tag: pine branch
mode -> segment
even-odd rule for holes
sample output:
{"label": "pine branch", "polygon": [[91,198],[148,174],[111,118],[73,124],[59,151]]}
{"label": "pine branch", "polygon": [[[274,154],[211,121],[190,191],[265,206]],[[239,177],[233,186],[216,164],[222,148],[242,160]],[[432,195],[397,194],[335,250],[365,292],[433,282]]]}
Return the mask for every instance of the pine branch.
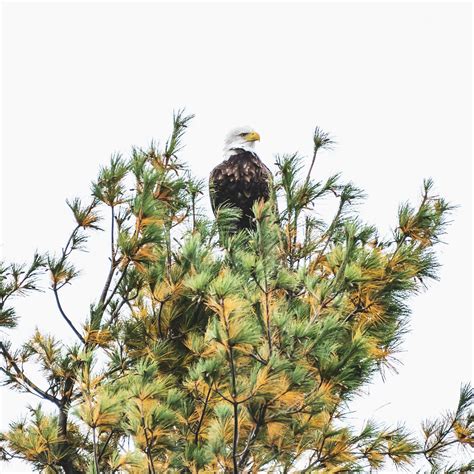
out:
{"label": "pine branch", "polygon": [[47,393],[39,387],[29,378],[25,375],[24,371],[19,367],[3,342],[0,341],[0,350],[4,358],[7,362],[7,364],[11,366],[15,372],[15,374],[10,373],[7,369],[1,369],[10,377],[12,377],[20,383],[24,383],[28,387],[28,391],[37,395],[44,399],[49,401],[59,406],[60,402],[57,398]]}
{"label": "pine branch", "polygon": [[335,143],[333,139],[329,135],[328,133],[324,132],[317,126],[315,129],[313,137],[314,148],[312,160],[304,183],[304,187],[307,187],[310,179],[314,164],[315,164],[317,154],[320,149],[331,149]]}

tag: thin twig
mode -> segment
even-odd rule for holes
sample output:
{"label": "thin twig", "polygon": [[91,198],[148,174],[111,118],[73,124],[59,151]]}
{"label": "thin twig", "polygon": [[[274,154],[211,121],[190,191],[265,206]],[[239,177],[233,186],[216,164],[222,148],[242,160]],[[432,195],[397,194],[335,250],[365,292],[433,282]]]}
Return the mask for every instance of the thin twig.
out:
{"label": "thin twig", "polygon": [[99,463],[101,459],[106,450],[107,446],[111,439],[113,434],[114,434],[114,430],[112,428],[100,452],[98,457],[98,461]]}
{"label": "thin twig", "polygon": [[103,309],[105,310],[108,306],[115,295],[121,282],[122,282],[128,268],[128,262],[125,267],[123,269],[120,277],[115,286],[111,292],[108,298],[104,303]]}
{"label": "thin twig", "polygon": [[198,427],[197,425],[195,436],[195,441],[196,445],[198,443],[199,435],[200,430],[203,422],[207,407],[210,396],[212,389],[212,383],[210,387],[209,385],[209,389],[205,400],[203,410],[199,420]]}
{"label": "thin twig", "polygon": [[58,291],[56,285],[53,286],[53,291],[55,296],[56,302],[61,315],[65,320],[70,327],[83,344],[85,344],[85,340],[83,337],[75,327],[71,321],[67,316],[64,311],[60,302],[59,297]]}
{"label": "thin twig", "polygon": [[315,145],[313,155],[310,167],[308,171],[308,173],[304,183],[303,188],[306,188],[309,182],[311,175],[312,170],[315,163],[318,150],[318,149]]}
{"label": "thin twig", "polygon": [[256,439],[260,430],[264,423],[267,406],[266,403],[261,409],[258,419],[255,426],[249,435],[246,445],[244,449],[240,455],[239,467],[244,467],[248,459],[250,453],[250,449],[252,445]]}

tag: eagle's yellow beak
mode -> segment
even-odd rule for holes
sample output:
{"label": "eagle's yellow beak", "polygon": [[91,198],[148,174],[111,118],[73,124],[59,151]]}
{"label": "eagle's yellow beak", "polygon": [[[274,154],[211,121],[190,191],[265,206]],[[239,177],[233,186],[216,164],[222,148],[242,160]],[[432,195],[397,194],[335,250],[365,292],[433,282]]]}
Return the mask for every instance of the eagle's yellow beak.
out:
{"label": "eagle's yellow beak", "polygon": [[245,140],[248,142],[258,141],[260,140],[260,136],[257,132],[253,131],[252,131],[245,136]]}

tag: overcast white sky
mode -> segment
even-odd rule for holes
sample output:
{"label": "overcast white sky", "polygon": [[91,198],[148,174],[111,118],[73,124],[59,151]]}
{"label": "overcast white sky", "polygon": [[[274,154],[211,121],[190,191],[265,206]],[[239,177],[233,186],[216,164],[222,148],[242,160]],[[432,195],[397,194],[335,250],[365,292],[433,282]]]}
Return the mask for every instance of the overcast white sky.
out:
{"label": "overcast white sky", "polygon": [[[204,178],[221,159],[223,137],[230,127],[249,123],[262,135],[257,153],[272,168],[275,153],[299,151],[309,157],[312,132],[316,123],[336,137],[338,144],[334,151],[322,153],[313,173],[322,179],[336,171],[366,190],[368,197],[361,209],[362,217],[386,232],[394,225],[399,201],[418,198],[423,178],[432,176],[439,193],[458,206],[444,246],[438,248],[441,263],[440,282],[431,283],[427,292],[411,300],[412,322],[400,359],[399,373],[375,382],[353,406],[355,424],[370,417],[391,423],[404,420],[410,428],[418,430],[421,420],[456,406],[460,384],[472,378],[472,318],[471,85],[471,4],[350,3],[260,4],[68,3],[32,4],[13,2],[3,4],[3,113],[2,230],[0,250],[5,260],[27,261],[37,247],[42,251],[60,249],[73,225],[64,199],[89,194],[89,183],[113,151],[128,153],[132,145],[142,146],[169,133],[172,110],[182,107],[197,115],[188,131],[184,155],[196,175]],[[17,307],[22,318],[17,330],[2,334],[20,345],[37,326],[71,342],[74,338],[57,313],[49,292],[22,300]],[[76,323],[82,322],[108,264],[97,257],[107,244],[105,236],[98,235],[91,241],[94,251],[77,260],[84,269],[80,283],[65,292],[65,304]],[[0,430],[23,412],[28,398],[1,389]],[[1,465],[2,472],[30,472],[23,464]]]}

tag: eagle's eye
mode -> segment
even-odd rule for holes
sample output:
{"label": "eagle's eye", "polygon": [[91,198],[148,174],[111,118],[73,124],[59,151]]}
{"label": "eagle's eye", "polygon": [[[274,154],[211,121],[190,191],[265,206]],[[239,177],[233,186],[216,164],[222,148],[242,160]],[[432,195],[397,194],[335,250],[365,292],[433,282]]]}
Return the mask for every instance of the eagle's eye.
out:
{"label": "eagle's eye", "polygon": [[247,132],[243,132],[245,133],[240,133],[239,136],[243,137],[247,135]]}

